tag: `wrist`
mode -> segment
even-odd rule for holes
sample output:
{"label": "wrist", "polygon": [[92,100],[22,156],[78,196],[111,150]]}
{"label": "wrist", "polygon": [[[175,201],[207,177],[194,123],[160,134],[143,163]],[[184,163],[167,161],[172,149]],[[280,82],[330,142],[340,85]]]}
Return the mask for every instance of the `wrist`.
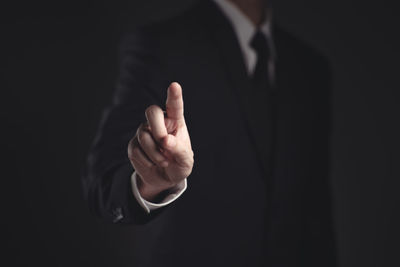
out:
{"label": "wrist", "polygon": [[162,200],[165,196],[170,188],[171,188],[175,185],[163,186],[156,186],[149,184],[144,181],[143,180],[140,175],[137,174],[137,187],[141,197],[146,200],[150,202],[154,202],[154,203],[162,201]]}

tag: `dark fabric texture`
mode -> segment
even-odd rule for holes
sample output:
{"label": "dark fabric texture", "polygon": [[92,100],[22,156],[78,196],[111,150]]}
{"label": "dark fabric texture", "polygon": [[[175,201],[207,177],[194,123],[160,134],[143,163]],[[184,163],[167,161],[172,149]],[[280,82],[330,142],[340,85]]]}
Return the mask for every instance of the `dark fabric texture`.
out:
{"label": "dark fabric texture", "polygon": [[[113,101],[104,113],[98,133],[91,149],[83,179],[85,192],[90,209],[105,220],[118,224],[131,224],[136,233],[134,252],[137,267],[146,266],[269,266],[273,267],[284,266],[335,266],[335,251],[331,209],[331,198],[329,176],[330,91],[330,71],[326,60],[317,52],[280,28],[274,27],[273,32],[277,53],[275,82],[272,93],[261,97],[255,104],[265,107],[257,120],[257,125],[268,125],[269,157],[260,152],[259,138],[254,136],[256,125],[251,119],[247,104],[243,102],[243,90],[254,90],[254,84],[247,74],[237,39],[231,25],[216,6],[209,1],[204,1],[179,16],[143,27],[128,34],[122,43],[120,73]],[[171,81],[178,81],[183,87],[186,119],[195,155],[194,169],[188,180],[188,189],[179,199],[165,208],[146,214],[132,195],[130,177],[133,171],[127,156],[127,145],[141,122],[145,121],[144,112],[147,106],[155,104],[165,108],[166,90]]]}

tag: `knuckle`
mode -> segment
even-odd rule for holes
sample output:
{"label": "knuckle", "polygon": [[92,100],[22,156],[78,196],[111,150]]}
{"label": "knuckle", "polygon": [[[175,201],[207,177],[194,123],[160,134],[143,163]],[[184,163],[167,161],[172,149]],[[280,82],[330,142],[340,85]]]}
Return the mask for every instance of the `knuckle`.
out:
{"label": "knuckle", "polygon": [[149,133],[145,132],[143,132],[140,137],[139,140],[139,142],[142,148],[151,148],[152,144],[151,146],[151,137]]}
{"label": "knuckle", "polygon": [[192,167],[190,166],[188,167],[187,167],[183,173],[183,176],[187,178],[188,177],[189,177],[192,172]]}
{"label": "knuckle", "polygon": [[147,169],[148,170],[154,166],[154,164],[148,161],[144,161],[143,163],[144,165]]}
{"label": "knuckle", "polygon": [[132,139],[129,143],[127,151],[128,153],[128,154],[129,159],[134,153],[134,151],[138,146],[137,142],[134,141],[136,140]]}
{"label": "knuckle", "polygon": [[144,130],[146,126],[144,123],[141,123],[137,129],[136,132],[135,137],[137,137],[138,139],[140,132],[144,131]]}
{"label": "knuckle", "polygon": [[139,148],[137,147],[135,147],[131,149],[130,152],[129,158],[132,159],[137,159],[140,154],[139,153]]}
{"label": "knuckle", "polygon": [[136,136],[130,140],[128,144],[128,152],[136,145],[135,142]]}
{"label": "knuckle", "polygon": [[193,158],[189,158],[188,161],[188,167],[189,165],[191,169],[194,164],[194,159]]}
{"label": "knuckle", "polygon": [[189,165],[190,169],[194,164],[194,154],[192,150],[189,150],[186,155],[186,163],[188,167]]}
{"label": "knuckle", "polygon": [[131,160],[135,160],[136,159],[134,149],[130,149],[129,151],[128,149],[128,158]]}
{"label": "knuckle", "polygon": [[160,163],[164,162],[164,159],[158,154],[156,154],[154,155],[154,159],[158,164],[162,164]]}
{"label": "knuckle", "polygon": [[139,143],[141,143],[142,139],[143,139],[143,135],[144,131],[140,128],[137,133],[137,138]]}
{"label": "knuckle", "polygon": [[151,159],[153,162],[159,164],[163,162],[164,160],[163,156],[156,151],[154,150],[149,150],[150,152],[146,154],[151,158]]}
{"label": "knuckle", "polygon": [[137,135],[138,137],[138,141],[141,145],[144,141],[145,143],[145,140],[149,134],[148,132],[142,129],[140,131],[139,130]]}

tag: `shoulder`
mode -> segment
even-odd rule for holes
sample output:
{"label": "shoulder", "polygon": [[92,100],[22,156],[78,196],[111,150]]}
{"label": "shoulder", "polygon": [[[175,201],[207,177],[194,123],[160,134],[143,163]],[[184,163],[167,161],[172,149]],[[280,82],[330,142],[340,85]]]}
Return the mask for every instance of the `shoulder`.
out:
{"label": "shoulder", "polygon": [[306,68],[318,69],[323,71],[330,72],[330,64],[329,60],[322,52],[294,34],[282,29],[279,25],[274,28],[274,32],[275,40],[278,52],[278,57],[290,58],[294,61],[299,62]]}
{"label": "shoulder", "polygon": [[202,32],[201,13],[201,6],[197,4],[171,17],[159,20],[143,25],[130,27],[123,35],[121,41],[121,49],[137,48],[140,47],[143,49],[156,51],[157,48],[168,47],[193,39],[193,36],[197,35]]}
{"label": "shoulder", "polygon": [[293,79],[303,84],[301,92],[307,92],[311,94],[330,94],[330,90],[332,86],[332,69],[329,59],[320,51],[300,38],[277,26],[274,29],[274,35],[277,52],[277,57],[278,75],[282,75],[281,80]]}

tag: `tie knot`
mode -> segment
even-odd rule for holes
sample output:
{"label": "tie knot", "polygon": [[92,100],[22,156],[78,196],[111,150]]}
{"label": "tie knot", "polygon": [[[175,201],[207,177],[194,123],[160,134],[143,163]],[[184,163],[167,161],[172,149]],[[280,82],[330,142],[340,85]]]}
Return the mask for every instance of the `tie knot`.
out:
{"label": "tie knot", "polygon": [[256,51],[257,59],[254,71],[252,77],[255,83],[258,84],[257,87],[264,88],[268,85],[268,77],[269,73],[268,68],[268,64],[270,53],[267,39],[264,33],[257,31],[254,35],[250,43],[251,47]]}
{"label": "tie knot", "polygon": [[264,55],[268,54],[269,49],[267,39],[265,35],[265,34],[260,31],[257,31],[251,40],[250,44],[253,49],[258,53],[256,54],[264,54]]}

